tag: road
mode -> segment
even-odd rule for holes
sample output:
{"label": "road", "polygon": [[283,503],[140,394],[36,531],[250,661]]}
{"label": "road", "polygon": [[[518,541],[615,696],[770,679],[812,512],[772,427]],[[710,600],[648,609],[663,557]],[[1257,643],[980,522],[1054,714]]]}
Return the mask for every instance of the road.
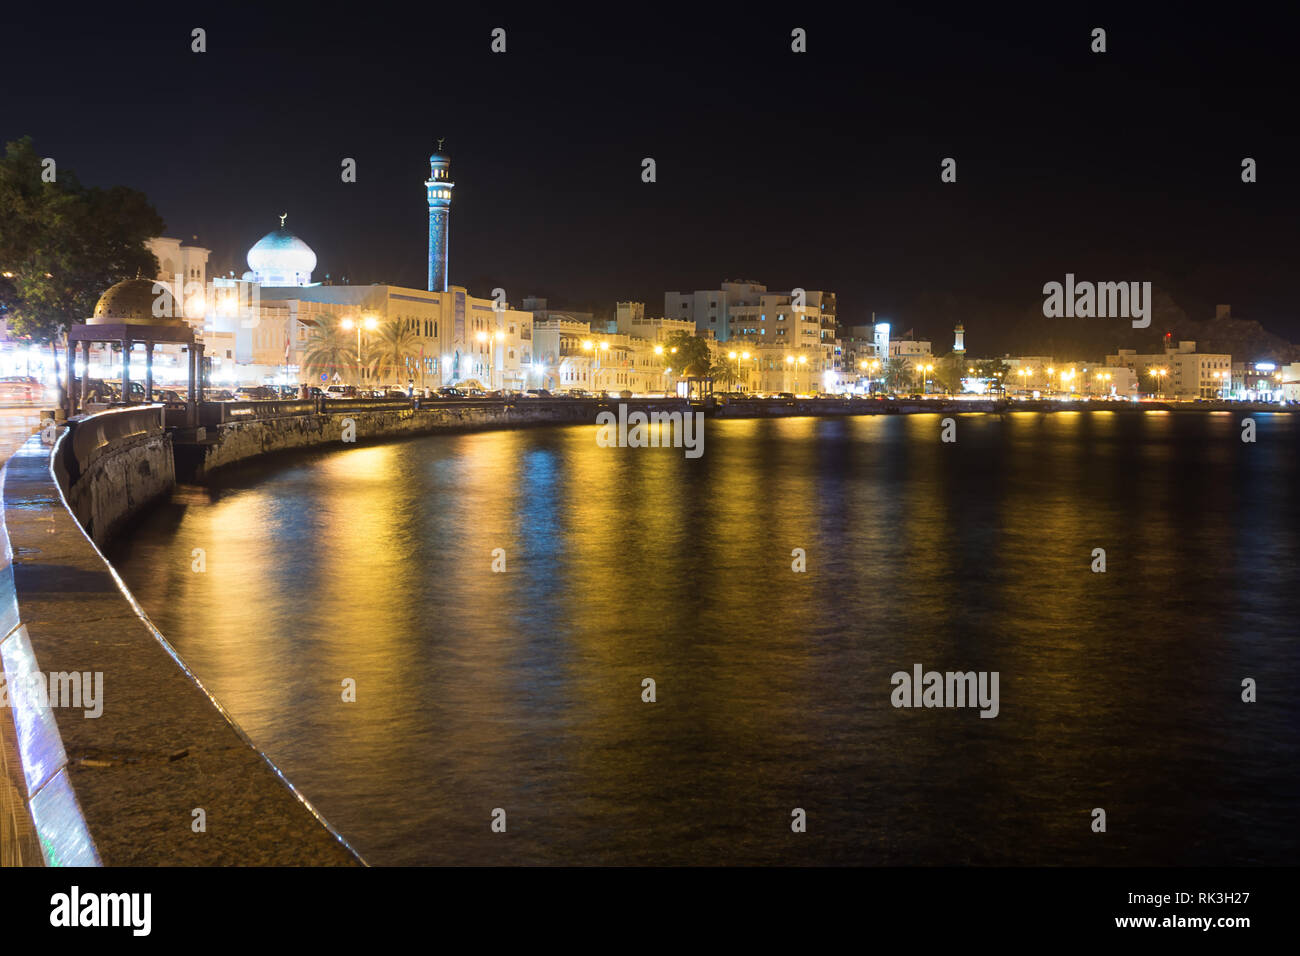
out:
{"label": "road", "polygon": [[11,454],[27,440],[40,424],[40,404],[0,405],[0,463],[6,461]]}

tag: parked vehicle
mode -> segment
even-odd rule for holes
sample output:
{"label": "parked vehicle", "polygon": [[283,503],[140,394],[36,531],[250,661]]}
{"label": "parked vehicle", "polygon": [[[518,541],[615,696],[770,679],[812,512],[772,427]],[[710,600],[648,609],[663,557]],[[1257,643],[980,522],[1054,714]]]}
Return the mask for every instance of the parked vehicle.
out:
{"label": "parked vehicle", "polygon": [[183,403],[187,400],[182,393],[172,389],[163,389],[156,393],[155,400],[164,403]]}
{"label": "parked vehicle", "polygon": [[236,389],[235,394],[236,399],[242,401],[261,401],[278,399],[280,394],[274,389],[267,386],[247,386]]}
{"label": "parked vehicle", "polygon": [[352,385],[333,384],[326,388],[324,393],[325,397],[333,399],[353,398],[357,397],[357,387]]}
{"label": "parked vehicle", "polygon": [[[104,380],[103,384],[107,392],[108,400],[112,402],[122,402],[122,384],[120,380]],[[143,383],[132,380],[129,387],[130,401],[135,402],[143,402],[145,397]]]}
{"label": "parked vehicle", "polygon": [[551,392],[546,389],[538,388],[536,389],[529,389],[524,391],[521,397],[528,398],[550,398],[554,397]]}
{"label": "parked vehicle", "polygon": [[0,401],[11,402],[31,402],[44,400],[45,395],[45,388],[37,378],[29,376],[9,376],[0,378]]}
{"label": "parked vehicle", "polygon": [[465,397],[464,393],[452,386],[443,386],[436,390],[437,396],[441,398],[461,398]]}

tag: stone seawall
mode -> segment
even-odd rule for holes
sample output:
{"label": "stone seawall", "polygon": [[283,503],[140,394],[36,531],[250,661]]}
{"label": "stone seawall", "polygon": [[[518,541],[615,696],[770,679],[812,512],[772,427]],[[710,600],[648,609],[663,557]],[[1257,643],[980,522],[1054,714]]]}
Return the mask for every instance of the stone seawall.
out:
{"label": "stone seawall", "polygon": [[[612,406],[595,402],[531,400],[504,405],[500,403],[437,403],[419,408],[357,404],[356,409],[341,410],[333,407],[320,414],[228,422],[205,428],[200,436],[176,444],[177,479],[186,482],[199,481],[219,468],[264,455],[343,442],[350,421],[353,439],[359,443],[432,433],[575,423],[594,423],[598,409]],[[685,401],[630,400],[628,406],[646,410],[684,411],[688,407]]]}
{"label": "stone seawall", "polygon": [[171,436],[164,430],[161,408],[131,409],[68,422],[69,433],[60,444],[60,453],[52,457],[52,468],[74,516],[96,544],[102,546],[136,513],[155,500],[170,493],[175,485],[174,457]]}
{"label": "stone seawall", "polygon": [[[7,462],[2,473],[4,561],[0,569],[0,654],[10,706],[0,708],[0,764],[5,772],[6,817],[0,830],[0,859],[30,865],[356,865],[362,862],[227,715],[157,631],[64,502],[82,511],[101,540],[172,481],[157,407],[110,412],[72,423],[51,452],[37,434]],[[33,694],[33,679],[46,689]]]}

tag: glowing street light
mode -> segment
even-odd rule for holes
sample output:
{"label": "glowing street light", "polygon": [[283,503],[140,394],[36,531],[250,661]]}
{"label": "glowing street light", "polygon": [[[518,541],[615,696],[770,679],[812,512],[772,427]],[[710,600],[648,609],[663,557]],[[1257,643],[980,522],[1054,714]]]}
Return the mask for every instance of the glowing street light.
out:
{"label": "glowing street light", "polygon": [[374,331],[379,324],[373,315],[368,315],[361,322],[356,322],[350,317],[344,317],[341,322],[341,328],[345,331],[350,331],[355,327],[357,335],[358,381],[360,387],[362,376],[363,361],[362,346],[362,330],[363,326],[367,331]]}

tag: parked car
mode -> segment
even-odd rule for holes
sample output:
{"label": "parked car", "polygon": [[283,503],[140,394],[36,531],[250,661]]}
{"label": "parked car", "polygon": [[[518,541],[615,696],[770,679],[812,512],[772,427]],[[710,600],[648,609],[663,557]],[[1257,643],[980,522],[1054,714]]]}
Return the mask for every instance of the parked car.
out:
{"label": "parked car", "polygon": [[226,389],[210,389],[204,390],[204,400],[210,402],[234,401],[235,397],[233,393]]}
{"label": "parked car", "polygon": [[44,400],[45,395],[45,388],[37,378],[29,376],[7,376],[0,379],[0,401],[13,402],[31,402]]}
{"label": "parked car", "polygon": [[[105,380],[103,384],[107,391],[108,400],[114,402],[122,402],[122,384],[120,380]],[[143,402],[145,397],[143,383],[132,380],[129,387],[130,401],[135,402]]]}
{"label": "parked car", "polygon": [[563,393],[564,397],[576,399],[589,399],[593,397],[592,393],[585,389],[576,387],[568,389]]}
{"label": "parked car", "polygon": [[529,398],[550,398],[554,397],[551,392],[546,389],[538,388],[525,390],[520,397]]}
{"label": "parked car", "polygon": [[236,399],[240,401],[261,401],[278,399],[280,394],[274,389],[267,386],[247,386],[236,389],[235,394]]}
{"label": "parked car", "polygon": [[328,386],[325,390],[324,394],[326,398],[336,399],[351,398],[357,397],[357,387],[352,385],[333,384]]}
{"label": "parked car", "polygon": [[184,395],[176,390],[170,389],[162,389],[157,392],[154,400],[165,403],[183,403],[187,400]]}
{"label": "parked car", "polygon": [[461,398],[465,397],[464,393],[452,386],[444,386],[436,389],[436,395],[441,398]]}
{"label": "parked car", "polygon": [[794,400],[797,396],[793,393],[789,392],[779,392],[770,397],[783,400]]}

